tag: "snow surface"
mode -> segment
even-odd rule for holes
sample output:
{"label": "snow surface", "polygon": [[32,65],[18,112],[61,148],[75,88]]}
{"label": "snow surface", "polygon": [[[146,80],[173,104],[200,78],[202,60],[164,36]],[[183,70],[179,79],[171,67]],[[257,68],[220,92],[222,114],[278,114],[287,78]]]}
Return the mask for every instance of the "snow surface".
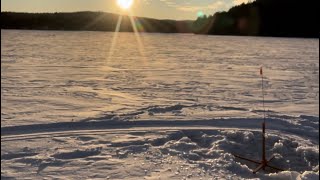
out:
{"label": "snow surface", "polygon": [[[319,179],[319,39],[302,39],[182,35],[144,34],[141,37],[144,47],[139,49],[134,35],[129,33],[120,33],[112,57],[108,59],[112,33],[92,32],[15,31],[1,30],[1,179],[254,179]],[[261,124],[263,120],[259,71],[261,65],[265,65],[265,76],[267,119],[267,156],[276,155],[271,164],[287,170],[278,174],[270,169],[253,175],[252,171],[257,165],[234,158],[233,153],[259,160],[261,156]]]}

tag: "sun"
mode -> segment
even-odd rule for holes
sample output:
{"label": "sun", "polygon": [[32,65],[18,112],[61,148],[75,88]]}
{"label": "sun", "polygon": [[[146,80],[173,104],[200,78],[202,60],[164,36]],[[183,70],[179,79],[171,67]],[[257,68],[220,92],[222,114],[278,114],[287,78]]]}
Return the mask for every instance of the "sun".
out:
{"label": "sun", "polygon": [[117,0],[117,3],[119,7],[125,10],[129,9],[132,5],[134,0]]}

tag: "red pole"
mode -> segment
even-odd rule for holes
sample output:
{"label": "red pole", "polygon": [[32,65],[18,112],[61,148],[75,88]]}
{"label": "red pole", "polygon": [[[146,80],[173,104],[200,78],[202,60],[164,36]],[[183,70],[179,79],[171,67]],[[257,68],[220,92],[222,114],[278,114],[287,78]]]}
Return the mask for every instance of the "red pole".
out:
{"label": "red pole", "polygon": [[265,104],[264,89],[264,80],[263,71],[263,67],[261,67],[260,74],[261,74],[262,82],[262,88],[263,102],[264,117],[264,122],[265,124],[266,115],[265,108]]}
{"label": "red pole", "polygon": [[[265,106],[264,89],[264,80],[263,71],[263,67],[261,67],[260,72],[262,79],[262,88],[263,104],[264,116],[264,120],[262,124],[262,142],[263,140],[262,145],[262,164],[267,164],[266,155],[265,138],[265,133],[266,117]],[[264,171],[265,170],[265,166],[263,166]]]}

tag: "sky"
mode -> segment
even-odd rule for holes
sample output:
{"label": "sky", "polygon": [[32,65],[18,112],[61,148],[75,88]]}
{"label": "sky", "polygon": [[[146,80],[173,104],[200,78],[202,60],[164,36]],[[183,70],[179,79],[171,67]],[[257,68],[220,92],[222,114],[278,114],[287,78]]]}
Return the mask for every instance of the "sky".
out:
{"label": "sky", "polygon": [[[135,0],[134,4],[131,8],[130,11],[136,16],[148,17],[160,19],[192,20],[197,18],[197,14],[201,13],[208,14],[213,14],[218,11],[222,11],[227,10],[232,6],[240,4],[244,2],[248,2],[250,0]],[[86,11],[101,11],[115,13],[121,13],[121,9],[117,5],[116,0],[1,0],[1,11],[28,12],[63,12]]]}

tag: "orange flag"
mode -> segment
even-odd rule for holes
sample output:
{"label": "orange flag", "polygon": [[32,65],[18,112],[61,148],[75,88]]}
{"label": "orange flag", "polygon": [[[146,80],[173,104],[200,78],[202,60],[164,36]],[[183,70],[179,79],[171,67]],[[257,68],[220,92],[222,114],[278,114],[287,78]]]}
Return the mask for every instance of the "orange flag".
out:
{"label": "orange flag", "polygon": [[263,67],[261,67],[260,70],[260,74],[262,77],[263,73]]}

